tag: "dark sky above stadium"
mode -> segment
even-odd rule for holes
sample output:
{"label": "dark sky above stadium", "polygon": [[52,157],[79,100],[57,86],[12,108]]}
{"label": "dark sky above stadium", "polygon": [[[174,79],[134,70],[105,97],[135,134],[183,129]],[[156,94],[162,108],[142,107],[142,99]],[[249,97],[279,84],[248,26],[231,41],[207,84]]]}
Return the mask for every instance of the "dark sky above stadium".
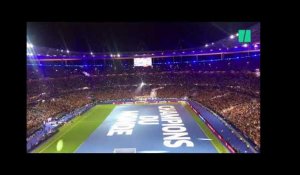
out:
{"label": "dark sky above stadium", "polygon": [[112,52],[165,50],[191,48],[203,46],[205,43],[217,41],[237,32],[238,29],[246,29],[256,24],[256,22],[181,22],[119,22],[91,23],[85,22],[81,23],[67,22],[29,22],[27,25],[27,39],[29,39],[33,45],[52,48],[63,49],[67,49],[71,51],[100,52]]}

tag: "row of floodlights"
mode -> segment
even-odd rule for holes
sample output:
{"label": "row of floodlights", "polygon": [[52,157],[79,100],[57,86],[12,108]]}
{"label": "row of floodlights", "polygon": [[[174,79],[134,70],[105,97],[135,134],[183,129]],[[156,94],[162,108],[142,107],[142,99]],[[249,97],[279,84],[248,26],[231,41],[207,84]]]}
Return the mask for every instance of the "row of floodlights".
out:
{"label": "row of floodlights", "polygon": [[[117,54],[110,54],[110,57],[113,58],[119,58],[122,56],[119,53]],[[29,43],[27,43],[27,47],[28,49],[32,49],[34,47],[33,44]],[[156,54],[152,53],[153,54],[148,53],[150,54],[140,54],[142,55],[135,54],[135,56],[139,56],[152,55],[152,56]],[[239,35],[237,34],[235,35],[230,35],[230,39],[233,39]],[[30,50],[27,54],[29,56],[33,56],[33,54]],[[248,44],[243,44],[242,47],[246,48],[250,45]],[[258,48],[259,47],[257,43],[255,45],[254,43],[254,48]],[[95,56],[93,52],[90,52],[90,55],[94,57]],[[65,50],[67,51],[65,52],[69,54],[70,52],[69,50]],[[210,44],[205,44],[205,47],[208,47],[209,45]],[[187,52],[183,51],[180,53],[184,54]],[[63,49],[61,50],[60,50],[63,54],[64,50]],[[238,46],[234,46],[235,49],[239,47]],[[172,54],[176,54],[175,50],[173,53],[172,51]],[[221,51],[222,49],[220,48],[217,50]],[[161,55],[164,55],[164,52],[162,52]],[[193,53],[195,53],[194,49],[192,52]],[[214,45],[214,43],[211,43],[211,45]],[[213,51],[213,49],[210,49],[210,51]],[[58,48],[57,51],[60,51],[59,50]],[[49,56],[48,54],[45,56]],[[202,49],[201,52],[203,52]],[[82,56],[85,57],[85,56],[86,55]],[[229,49],[228,47],[227,50]],[[52,55],[55,56],[57,55]]]}

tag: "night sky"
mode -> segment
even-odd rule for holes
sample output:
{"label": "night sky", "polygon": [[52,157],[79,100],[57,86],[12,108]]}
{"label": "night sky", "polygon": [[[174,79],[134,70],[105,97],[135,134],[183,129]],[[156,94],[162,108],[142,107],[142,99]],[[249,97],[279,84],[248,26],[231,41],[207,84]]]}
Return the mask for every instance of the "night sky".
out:
{"label": "night sky", "polygon": [[246,29],[256,24],[256,22],[247,22],[243,23],[239,22],[175,22],[142,22],[128,23],[124,22],[112,23],[89,23],[85,22],[81,23],[59,22],[32,22],[27,24],[27,39],[29,39],[33,45],[52,48],[67,49],[71,51],[98,52],[115,52],[138,51],[166,50],[190,48],[203,46],[206,42],[213,42],[228,36],[237,32],[238,29]]}

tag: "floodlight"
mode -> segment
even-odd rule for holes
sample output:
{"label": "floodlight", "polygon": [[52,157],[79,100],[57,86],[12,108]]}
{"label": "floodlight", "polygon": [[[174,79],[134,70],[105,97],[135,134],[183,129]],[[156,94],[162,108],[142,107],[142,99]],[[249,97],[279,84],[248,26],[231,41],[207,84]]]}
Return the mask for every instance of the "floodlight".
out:
{"label": "floodlight", "polygon": [[248,44],[243,44],[243,47],[248,47]]}
{"label": "floodlight", "polygon": [[33,48],[33,45],[31,43],[27,43],[27,48]]}

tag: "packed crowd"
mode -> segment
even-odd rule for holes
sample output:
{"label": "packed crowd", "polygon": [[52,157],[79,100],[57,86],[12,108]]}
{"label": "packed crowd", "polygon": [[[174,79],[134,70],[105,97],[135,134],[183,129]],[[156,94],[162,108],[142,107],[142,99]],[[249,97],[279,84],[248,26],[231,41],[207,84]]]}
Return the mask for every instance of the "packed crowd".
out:
{"label": "packed crowd", "polygon": [[31,134],[42,126],[43,122],[47,120],[49,118],[62,116],[67,113],[74,111],[74,110],[87,104],[92,102],[91,98],[89,98],[87,93],[80,91],[82,92],[78,92],[64,95],[58,97],[50,98],[47,99],[34,104],[27,104],[27,135]]}
{"label": "packed crowd", "polygon": [[242,131],[243,134],[253,140],[256,145],[260,146],[260,99],[255,96],[251,96],[248,94],[241,93],[224,88],[220,87],[210,86],[196,86],[192,87],[182,86],[168,86],[158,91],[158,97],[181,97],[185,96],[199,102],[212,110],[217,113],[221,116],[228,122],[232,124]]}
{"label": "packed crowd", "polygon": [[[260,79],[255,73],[248,71],[205,71],[189,69],[183,70],[170,70],[160,69],[142,68],[125,72],[117,73],[112,71],[99,74],[92,73],[88,76],[79,73],[60,76],[50,77],[40,77],[39,79],[29,76],[27,83],[27,134],[29,135],[41,127],[44,121],[51,117],[56,117],[72,111],[94,101],[116,99],[127,99],[150,94],[152,88],[163,87],[157,90],[157,97],[165,98],[174,97],[179,98],[186,97],[198,101],[222,116],[229,122],[241,130],[244,134],[250,138],[259,146],[260,142]],[[139,89],[141,82],[145,82],[145,86]]]}

